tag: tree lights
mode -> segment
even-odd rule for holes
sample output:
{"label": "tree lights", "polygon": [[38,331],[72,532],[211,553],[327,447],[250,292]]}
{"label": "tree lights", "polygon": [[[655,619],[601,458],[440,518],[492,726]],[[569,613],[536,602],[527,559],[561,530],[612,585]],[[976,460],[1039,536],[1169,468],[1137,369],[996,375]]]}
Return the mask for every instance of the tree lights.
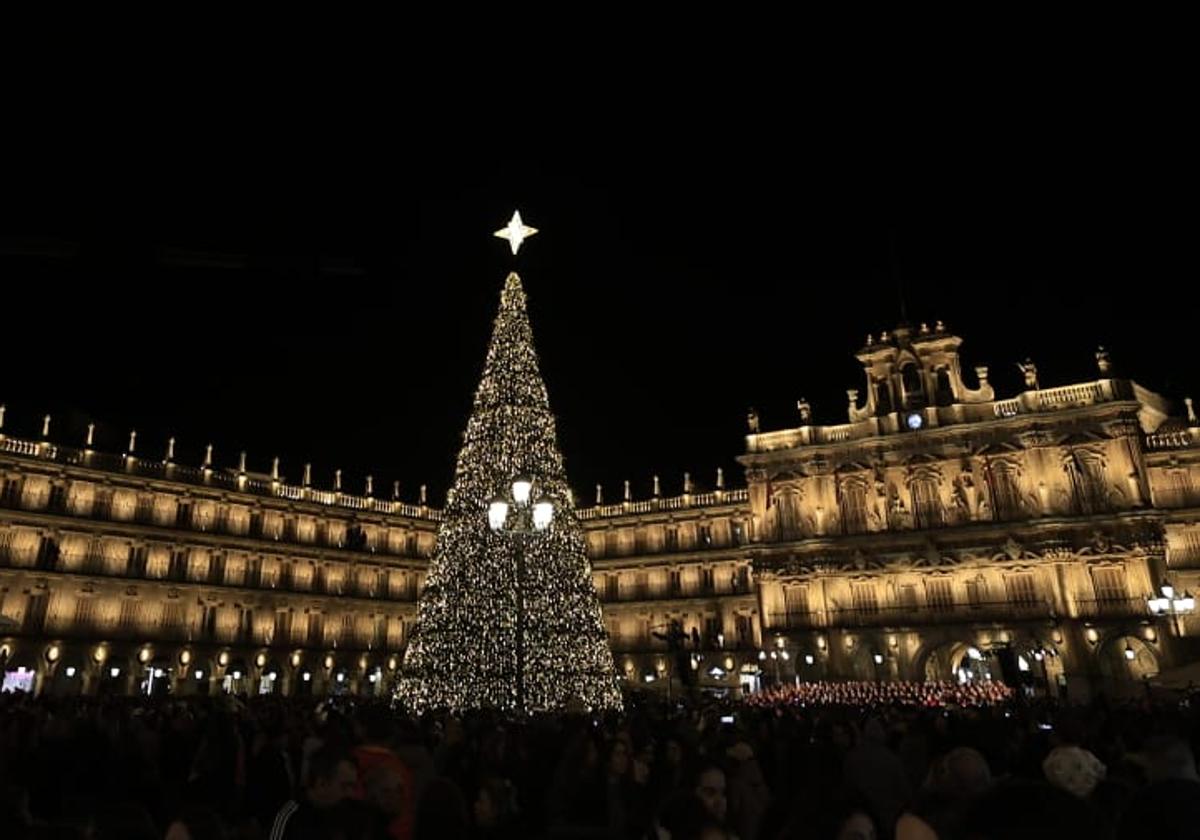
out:
{"label": "tree lights", "polygon": [[[567,485],[565,471],[525,309],[525,296],[518,275],[508,275],[483,369],[419,608],[419,616],[406,652],[396,690],[397,701],[412,709],[489,707],[522,712],[551,711],[578,704],[593,708],[620,708],[621,699],[581,529]],[[531,536],[513,540],[514,528]]]}

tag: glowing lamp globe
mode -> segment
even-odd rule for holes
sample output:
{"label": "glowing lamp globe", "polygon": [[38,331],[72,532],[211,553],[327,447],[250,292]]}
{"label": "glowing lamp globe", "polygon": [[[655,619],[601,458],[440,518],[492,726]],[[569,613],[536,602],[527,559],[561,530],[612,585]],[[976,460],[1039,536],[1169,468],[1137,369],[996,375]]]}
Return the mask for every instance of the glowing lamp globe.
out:
{"label": "glowing lamp globe", "polygon": [[512,489],[512,495],[515,502],[520,505],[528,504],[532,488],[532,480],[526,476],[520,476],[513,480]]}
{"label": "glowing lamp globe", "polygon": [[536,502],[533,507],[533,522],[535,529],[540,531],[546,529],[550,525],[553,518],[554,510],[553,503],[548,499],[544,497]]}

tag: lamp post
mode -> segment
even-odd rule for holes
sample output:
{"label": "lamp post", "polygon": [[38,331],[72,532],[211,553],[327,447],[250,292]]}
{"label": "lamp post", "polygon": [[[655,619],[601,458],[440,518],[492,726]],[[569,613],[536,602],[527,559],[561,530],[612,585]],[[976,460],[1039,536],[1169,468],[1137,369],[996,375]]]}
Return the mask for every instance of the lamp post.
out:
{"label": "lamp post", "polygon": [[514,478],[510,486],[491,500],[488,507],[488,523],[494,533],[511,540],[516,547],[516,577],[517,599],[516,634],[516,683],[518,712],[525,713],[525,607],[524,578],[526,549],[529,542],[546,532],[554,517],[554,505],[547,497],[541,497],[530,503],[534,479],[522,475]]}
{"label": "lamp post", "polygon": [[1192,614],[1195,610],[1195,598],[1187,591],[1180,593],[1168,582],[1164,581],[1160,587],[1160,595],[1147,597],[1146,601],[1149,612],[1156,617],[1173,616],[1177,636],[1183,636],[1179,617]]}

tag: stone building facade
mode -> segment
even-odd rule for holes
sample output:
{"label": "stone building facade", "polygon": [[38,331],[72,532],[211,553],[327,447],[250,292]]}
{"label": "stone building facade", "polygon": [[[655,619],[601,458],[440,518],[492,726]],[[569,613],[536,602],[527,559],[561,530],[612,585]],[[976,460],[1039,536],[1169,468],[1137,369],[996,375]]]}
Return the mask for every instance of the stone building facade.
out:
{"label": "stone building facade", "polygon": [[[1054,694],[1141,691],[1144,677],[1173,672],[1195,657],[1190,641],[1200,630],[1182,595],[1200,592],[1200,427],[1191,403],[1174,417],[1165,399],[1114,373],[1107,354],[1098,351],[1094,381],[1044,389],[1030,361],[1021,393],[998,399],[982,366],[964,377],[957,338],[939,324],[873,335],[859,352],[865,384],[849,391],[846,424],[818,426],[802,400],[795,427],[764,432],[752,412],[744,451],[745,488],[726,488],[723,474],[705,491],[684,475],[682,494],[663,496],[656,476],[650,499],[634,499],[627,484],[620,502],[579,509],[618,669],[630,684],[662,690],[685,681],[727,690],[798,679],[1023,679]],[[47,421],[40,438],[0,436],[0,656],[7,684],[48,692],[251,691],[376,693],[383,690],[404,646],[440,516],[435,508],[375,497],[369,481],[362,495],[313,488],[310,480],[290,484],[278,473],[215,468],[210,451],[199,468],[145,457],[134,448],[119,456],[54,443]],[[1164,615],[1152,614],[1148,601],[1167,582],[1176,592]],[[665,641],[673,624],[684,632],[681,644]]]}
{"label": "stone building facade", "polygon": [[213,468],[211,450],[200,469],[132,453],[118,456],[51,443],[48,417],[41,441],[0,437],[0,655],[7,685],[51,693],[169,691],[182,694],[214,691],[349,692],[369,694],[383,691],[416,613],[416,598],[435,537],[438,512],[427,507],[347,493],[314,489],[309,481],[288,485],[275,466],[270,474],[247,473],[244,454],[238,470]]}
{"label": "stone building facade", "polygon": [[[692,667],[700,685],[729,687],[802,679],[1021,679],[1052,693],[1082,697],[1099,690],[1122,693],[1142,690],[1145,677],[1173,670],[1196,657],[1188,639],[1200,632],[1196,616],[1151,613],[1147,599],[1169,582],[1184,608],[1183,595],[1200,592],[1200,427],[1189,399],[1184,417],[1171,417],[1166,400],[1127,379],[1115,378],[1107,353],[1098,351],[1094,381],[1043,389],[1032,361],[1023,364],[1025,388],[1013,397],[997,398],[983,366],[964,377],[959,355],[960,339],[938,324],[871,336],[857,355],[864,368],[864,387],[849,390],[846,424],[815,425],[809,404],[799,401],[796,427],[764,432],[752,412],[743,456],[747,488],[593,507],[587,511],[596,585],[604,601],[618,664],[633,681],[655,682],[681,667]],[[653,631],[674,619],[683,622],[689,656],[673,657]]]}

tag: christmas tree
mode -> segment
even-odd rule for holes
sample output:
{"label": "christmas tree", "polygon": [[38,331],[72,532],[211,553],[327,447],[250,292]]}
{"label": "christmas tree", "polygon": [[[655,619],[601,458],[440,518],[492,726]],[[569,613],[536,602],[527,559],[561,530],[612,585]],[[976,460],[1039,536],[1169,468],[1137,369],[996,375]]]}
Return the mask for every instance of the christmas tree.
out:
{"label": "christmas tree", "polygon": [[[418,620],[410,639],[397,688],[397,700],[411,710],[493,708],[517,712],[550,711],[579,706],[601,709],[621,708],[613,660],[562,459],[556,443],[555,425],[535,351],[520,278],[513,272],[507,278],[486,359],[420,602]],[[545,528],[492,528],[488,507],[498,495],[505,495],[517,477],[528,477],[533,484],[530,500],[553,504],[553,517]]]}

